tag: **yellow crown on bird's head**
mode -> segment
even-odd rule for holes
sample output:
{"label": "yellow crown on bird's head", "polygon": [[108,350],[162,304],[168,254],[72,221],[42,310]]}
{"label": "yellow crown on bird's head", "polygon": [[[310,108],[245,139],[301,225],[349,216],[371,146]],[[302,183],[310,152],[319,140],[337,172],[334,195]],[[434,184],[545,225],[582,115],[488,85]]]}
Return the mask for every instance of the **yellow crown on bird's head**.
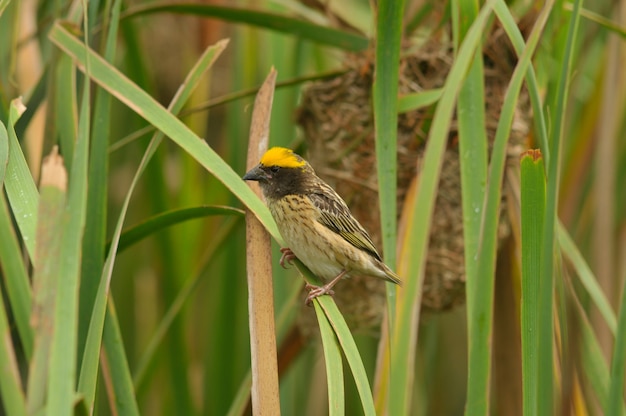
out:
{"label": "yellow crown on bird's head", "polygon": [[276,166],[286,168],[292,168],[303,167],[308,163],[303,158],[296,154],[291,149],[280,147],[273,147],[266,152],[261,159],[260,164],[267,167],[272,166]]}

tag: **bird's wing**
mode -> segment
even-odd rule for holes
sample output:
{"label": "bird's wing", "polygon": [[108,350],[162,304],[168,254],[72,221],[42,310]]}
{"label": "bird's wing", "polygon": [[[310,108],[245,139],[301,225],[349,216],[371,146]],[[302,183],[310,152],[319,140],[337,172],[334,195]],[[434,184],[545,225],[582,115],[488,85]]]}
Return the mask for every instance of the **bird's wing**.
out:
{"label": "bird's wing", "polygon": [[308,195],[312,203],[320,212],[319,222],[342,237],[348,242],[354,246],[367,252],[375,258],[382,261],[370,237],[363,227],[352,216],[349,209],[345,203],[333,189],[324,183],[322,190]]}

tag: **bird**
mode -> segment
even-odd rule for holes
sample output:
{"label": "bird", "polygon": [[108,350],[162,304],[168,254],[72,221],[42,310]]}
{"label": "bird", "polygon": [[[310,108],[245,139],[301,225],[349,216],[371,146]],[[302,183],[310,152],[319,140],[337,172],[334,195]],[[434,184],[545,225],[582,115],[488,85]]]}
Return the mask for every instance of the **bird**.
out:
{"label": "bird", "polygon": [[264,153],[259,163],[243,176],[244,180],[258,182],[269,210],[287,246],[280,249],[282,255],[279,263],[284,268],[296,258],[302,262],[309,270],[326,283],[321,286],[306,284],[308,293],[305,304],[310,305],[313,299],[323,295],[334,295],[333,288],[342,278],[357,275],[371,276],[401,285],[400,277],[384,263],[371,238],[362,225],[356,220],[345,202],[330,185],[317,176],[311,165],[303,158],[290,149],[282,147],[272,147]]}

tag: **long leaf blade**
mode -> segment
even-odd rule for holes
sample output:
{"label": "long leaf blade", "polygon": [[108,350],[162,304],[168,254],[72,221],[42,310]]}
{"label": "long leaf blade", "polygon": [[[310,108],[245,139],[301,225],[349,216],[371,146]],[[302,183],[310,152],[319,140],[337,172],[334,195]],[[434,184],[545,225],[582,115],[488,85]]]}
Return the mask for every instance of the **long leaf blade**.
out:
{"label": "long leaf blade", "polygon": [[21,235],[31,259],[34,258],[34,246],[36,230],[38,199],[39,195],[25,158],[21,150],[15,131],[14,127],[20,116],[26,110],[23,105],[21,99],[16,99],[11,102],[7,127],[9,139],[9,156],[4,183],[9,202]]}
{"label": "long leaf blade", "polygon": [[349,366],[352,372],[359,396],[361,400],[363,411],[366,416],[374,416],[376,413],[373,399],[367,375],[355,342],[345,321],[337,308],[336,304],[327,296],[323,296],[314,300],[324,311],[328,320],[333,328],[338,341],[343,351]]}
{"label": "long leaf blade", "polygon": [[345,413],[344,383],[343,376],[343,368],[340,345],[324,311],[318,302],[314,302],[314,306],[320,329],[325,362],[329,401],[329,415],[334,416],[339,416]]}
{"label": "long leaf blade", "polygon": [[203,4],[150,3],[134,7],[126,12],[124,17],[129,18],[154,13],[170,12],[217,18],[287,33],[323,44],[351,51],[361,51],[366,49],[369,43],[366,37],[315,24],[303,20],[268,12],[264,12],[247,9]]}
{"label": "long leaf blade", "polygon": [[409,414],[413,387],[413,372],[415,360],[415,349],[419,314],[420,288],[423,281],[428,238],[430,234],[430,226],[441,166],[456,98],[488,17],[493,3],[489,0],[480,12],[467,34],[449,74],[436,110],[427,145],[415,200],[409,204],[416,207],[407,218],[405,243],[399,257],[398,271],[403,275],[420,277],[408,280],[402,290],[398,292],[398,300],[396,314],[396,325],[394,329],[391,356],[393,373],[389,399],[389,414]]}
{"label": "long leaf blade", "polygon": [[521,161],[521,205],[522,247],[522,287],[521,304],[523,395],[523,411],[525,415],[536,415],[537,403],[537,387],[539,375],[539,369],[536,356],[539,345],[537,334],[541,312],[538,307],[541,261],[541,243],[543,224],[545,216],[545,178],[543,161],[539,151],[530,150],[523,155]]}
{"label": "long leaf blade", "polygon": [[[22,258],[19,242],[13,226],[11,217],[5,196],[0,195],[0,233],[3,237],[3,244],[0,244],[0,266],[3,272],[4,284],[6,289],[9,302],[26,356],[29,360],[32,356],[33,346],[33,332],[30,324],[31,302],[31,291],[28,274]],[[9,153],[8,134],[4,125],[0,123],[0,163],[3,170],[0,174],[0,190],[4,188],[4,169],[8,165]]]}
{"label": "long leaf blade", "polygon": [[610,378],[609,391],[606,403],[604,407],[607,416],[618,416],[624,414],[624,398],[623,394],[624,388],[624,379],[626,371],[626,284],[622,291],[618,325],[610,372]]}
{"label": "long leaf blade", "polygon": [[506,147],[521,87],[532,57],[554,2],[547,2],[538,18],[512,76],[504,100],[493,146],[489,171],[487,192],[485,198],[481,228],[481,244],[478,256],[478,270],[477,275],[480,279],[480,289],[468,292],[476,296],[468,299],[470,353],[468,383],[468,397],[472,399],[468,404],[468,414],[487,414],[489,406],[489,375],[491,367],[490,358],[490,341],[492,329],[494,279],[497,245],[497,234],[501,197],[501,187],[507,155]]}
{"label": "long leaf blade", "polygon": [[[551,122],[553,129],[550,142],[551,146],[551,154],[547,170],[547,184],[546,217],[544,224],[542,248],[543,247],[540,295],[540,309],[546,311],[547,315],[543,317],[538,332],[540,346],[538,359],[539,365],[545,372],[539,380],[537,387],[538,393],[538,414],[546,414],[554,412],[553,393],[553,354],[552,350],[553,330],[552,307],[553,303],[555,236],[557,217],[560,177],[561,151],[566,101],[568,93],[570,75],[572,70],[572,63],[575,39],[578,31],[578,24],[580,16],[581,0],[576,0],[568,26],[567,37],[556,94],[556,105]],[[547,347],[541,348],[542,344]]]}
{"label": "long leaf blade", "polygon": [[61,260],[60,275],[57,287],[56,300],[48,382],[48,399],[46,411],[48,415],[71,415],[73,408],[74,396],[76,387],[78,304],[83,231],[85,226],[87,201],[87,188],[89,137],[90,124],[89,79],[85,77],[81,108],[77,142],[75,148],[72,169],[69,174],[68,195],[66,210],[66,220],[63,233],[63,243],[60,256]]}

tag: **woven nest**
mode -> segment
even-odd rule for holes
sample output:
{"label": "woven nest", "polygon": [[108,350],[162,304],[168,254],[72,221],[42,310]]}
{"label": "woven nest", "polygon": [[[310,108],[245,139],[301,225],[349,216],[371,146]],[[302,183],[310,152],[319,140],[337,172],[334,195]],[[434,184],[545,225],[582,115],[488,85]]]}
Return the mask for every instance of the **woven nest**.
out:
{"label": "woven nest", "polygon": [[[313,83],[304,91],[298,115],[298,121],[304,131],[308,147],[308,157],[319,176],[329,182],[347,202],[355,216],[370,233],[377,247],[381,248],[373,117],[371,101],[373,66],[370,53],[350,57],[347,72],[333,79]],[[463,229],[457,121],[455,116],[449,134],[448,145],[444,155],[438,193],[432,223],[422,301],[423,309],[441,312],[465,301],[465,282]],[[486,128],[491,148],[504,96],[517,58],[501,30],[496,26],[484,51],[486,118]],[[398,124],[398,207],[402,207],[409,184],[419,173],[434,107],[430,107],[399,115]],[[359,330],[377,326],[380,322],[385,302],[385,284],[378,279],[356,276],[338,283],[335,300],[351,325]],[[423,91],[443,87],[453,59],[452,46],[431,42],[416,52],[402,58],[399,88],[401,94]],[[518,153],[528,134],[531,116],[526,93],[522,91],[509,140],[510,157]],[[499,238],[504,239],[510,232],[506,215],[501,215]],[[413,277],[401,276],[405,281]]]}

